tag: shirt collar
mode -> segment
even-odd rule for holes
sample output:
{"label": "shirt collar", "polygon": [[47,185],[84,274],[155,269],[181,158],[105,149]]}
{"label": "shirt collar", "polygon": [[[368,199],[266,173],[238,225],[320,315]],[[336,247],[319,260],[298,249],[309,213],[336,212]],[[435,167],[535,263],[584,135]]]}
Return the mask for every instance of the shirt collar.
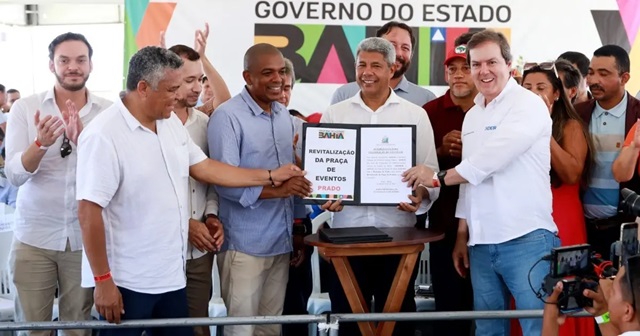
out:
{"label": "shirt collar", "polygon": [[139,127],[143,129],[145,129],[141,123],[136,119],[124,104],[122,99],[124,98],[124,92],[120,93],[120,98],[116,100],[115,105],[117,105],[118,109],[123,117],[127,125],[131,131],[132,131]]}
{"label": "shirt collar", "polygon": [[603,113],[607,112],[612,115],[618,118],[619,118],[625,113],[627,104],[627,94],[625,91],[625,93],[622,100],[615,106],[609,110],[606,110],[601,107],[597,101],[596,102],[595,106],[594,113],[596,117],[600,117]]}
{"label": "shirt collar", "polygon": [[[81,117],[87,114],[90,109],[94,103],[94,95],[88,90],[90,89],[86,89],[87,101],[86,105],[85,106],[89,106],[90,108],[83,113],[83,110],[84,106],[79,107],[76,107],[79,109],[80,115]],[[43,101],[46,101],[51,100],[54,105],[56,104],[55,99],[55,87],[50,88],[46,93]]]}
{"label": "shirt collar", "polygon": [[[498,96],[491,101],[497,103],[498,103],[506,97],[508,92],[518,86],[519,86],[515,80],[514,78],[510,77],[507,82],[505,86]],[[474,99],[474,103],[479,106],[483,108],[486,108],[485,103],[485,97],[480,93],[478,93]]]}
{"label": "shirt collar", "polygon": [[404,93],[408,93],[409,83],[409,82],[403,74],[402,78],[393,91],[400,90],[406,92]]}
{"label": "shirt collar", "polygon": [[[255,116],[257,116],[265,112],[257,103],[253,98],[248,91],[246,85],[241,92],[240,95]],[[271,111],[277,114],[285,107],[279,103],[275,101],[271,103]]]}
{"label": "shirt collar", "polygon": [[[391,104],[399,104],[400,102],[400,97],[393,91],[395,90],[390,90],[390,94],[386,101],[385,102],[378,110],[380,110]],[[360,106],[366,110],[371,110],[366,104],[363,100],[361,96],[361,90],[359,90],[356,95],[349,99],[350,100],[352,104],[356,104]],[[371,111],[374,112],[376,111]]]}
{"label": "shirt collar", "polygon": [[460,106],[456,105],[453,101],[451,97],[451,93],[449,88],[442,97],[442,108],[447,109],[460,108]]}

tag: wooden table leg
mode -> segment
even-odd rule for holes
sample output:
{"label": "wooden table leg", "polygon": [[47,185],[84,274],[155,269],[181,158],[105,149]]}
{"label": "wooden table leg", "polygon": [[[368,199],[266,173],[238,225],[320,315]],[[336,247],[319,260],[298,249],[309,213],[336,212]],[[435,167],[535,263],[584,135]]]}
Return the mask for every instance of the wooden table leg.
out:
{"label": "wooden table leg", "polygon": [[[383,312],[399,312],[406,293],[407,288],[416,263],[416,261],[420,252],[406,254],[402,254],[400,262],[384,307]],[[380,321],[377,327],[376,335],[383,336],[388,336],[392,335],[396,321]]]}
{"label": "wooden table leg", "polygon": [[[334,257],[331,258],[338,276],[353,313],[369,313],[368,306],[365,301],[347,257]],[[358,322],[359,327],[363,336],[374,336],[374,324],[371,322]]]}

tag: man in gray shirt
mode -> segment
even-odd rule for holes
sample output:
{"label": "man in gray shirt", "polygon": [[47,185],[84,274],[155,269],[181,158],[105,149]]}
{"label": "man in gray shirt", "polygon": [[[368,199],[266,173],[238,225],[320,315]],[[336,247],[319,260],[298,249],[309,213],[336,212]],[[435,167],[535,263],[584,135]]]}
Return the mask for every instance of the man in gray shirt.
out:
{"label": "man in gray shirt", "polygon": [[[408,81],[404,75],[410,66],[416,39],[411,28],[404,23],[392,21],[382,26],[376,33],[376,37],[381,37],[389,41],[394,45],[396,53],[396,70],[389,84],[398,96],[415,104],[421,106],[436,98],[432,92]],[[356,82],[352,82],[342,86],[336,90],[331,99],[331,105],[353,97],[360,89]]]}

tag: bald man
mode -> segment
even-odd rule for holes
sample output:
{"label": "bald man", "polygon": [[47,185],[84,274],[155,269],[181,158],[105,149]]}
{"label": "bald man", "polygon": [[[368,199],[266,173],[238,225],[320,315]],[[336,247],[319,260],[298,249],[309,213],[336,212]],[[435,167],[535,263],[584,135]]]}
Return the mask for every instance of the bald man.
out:
{"label": "bald man", "polygon": [[[221,292],[230,316],[282,315],[292,247],[293,219],[293,196],[307,196],[310,191],[310,182],[303,177],[286,182],[279,187],[235,188],[215,187],[219,197],[219,218],[224,224],[225,242],[218,257],[218,265],[221,277]],[[246,84],[242,92],[220,106],[212,116],[208,128],[208,137],[210,156],[230,165],[249,168],[268,167],[276,163],[295,163],[293,148],[294,129],[292,121],[286,108],[277,102],[282,94],[285,71],[285,62],[281,53],[274,47],[268,44],[257,44],[248,49],[245,55],[243,77]],[[281,325],[260,325],[256,326],[225,326],[223,335],[280,335]]]}

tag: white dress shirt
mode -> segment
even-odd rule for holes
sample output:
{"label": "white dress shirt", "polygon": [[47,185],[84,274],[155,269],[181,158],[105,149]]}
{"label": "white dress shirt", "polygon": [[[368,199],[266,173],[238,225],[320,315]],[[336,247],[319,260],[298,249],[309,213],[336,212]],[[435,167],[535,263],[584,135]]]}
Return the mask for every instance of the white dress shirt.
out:
{"label": "white dress shirt", "polygon": [[[433,130],[427,115],[422,108],[396,95],[394,91],[390,90],[390,95],[385,103],[374,112],[363,101],[359,92],[353,97],[329,107],[322,117],[321,123],[369,124],[416,125],[416,162],[428,166],[436,171],[438,170],[438,164],[434,140]],[[332,227],[360,227],[365,226],[388,227],[413,227],[416,222],[415,214],[399,210],[394,206],[345,206],[342,211],[334,213]],[[429,206],[438,198],[439,188],[429,188]],[[407,202],[411,201],[407,197]]]}
{"label": "white dress shirt", "polygon": [[522,236],[537,229],[546,229],[552,232],[558,232],[552,217],[552,197],[550,185],[550,144],[552,124],[547,107],[540,97],[518,85],[515,80],[510,79],[501,93],[486,106],[484,97],[481,93],[474,98],[475,105],[466,114],[462,128],[462,162],[454,169],[470,183],[461,185],[455,217],[467,219],[469,231],[469,245],[502,243]]}
{"label": "white dress shirt", "polygon": [[[188,232],[189,208],[189,167],[206,159],[206,155],[192,140],[179,118],[173,112],[169,118],[156,121],[157,134],[143,126],[128,110],[119,99],[100,115],[81,135],[79,141],[77,199],[90,201],[103,207],[102,215],[104,220],[106,249],[110,270],[116,285],[141,293],[153,294],[164,293],[181,289],[186,286],[185,270]],[[83,255],[82,282],[83,287],[94,286],[93,276],[85,255]]]}
{"label": "white dress shirt", "polygon": [[[77,151],[76,145],[71,142],[72,151],[69,156],[62,158],[60,152],[63,136],[59,137],[49,148],[40,162],[38,168],[32,173],[25,170],[21,159],[24,152],[34,141],[37,136],[37,131],[34,119],[35,111],[40,110],[40,120],[49,115],[63,118],[55,100],[53,87],[51,90],[20,99],[12,106],[7,124],[5,173],[10,183],[19,188],[16,203],[14,230],[14,237],[21,242],[39,248],[64,252],[68,241],[72,252],[82,249],[82,238],[77,215],[76,188],[76,173]],[[102,111],[113,103],[87,92],[87,103],[79,111],[80,118],[85,127]]]}
{"label": "white dress shirt", "polygon": [[619,336],[640,336],[640,331],[628,331],[623,333]]}
{"label": "white dress shirt", "polygon": [[[206,184],[199,182],[191,177],[189,178],[190,212],[190,218],[200,221],[204,221],[205,215],[211,214],[218,215],[218,196],[214,187],[210,187]],[[204,153],[208,153],[207,129],[209,117],[202,112],[190,107],[187,119],[184,125],[186,128],[192,140]],[[188,248],[187,259],[198,259],[207,253],[199,250],[189,243]]]}

